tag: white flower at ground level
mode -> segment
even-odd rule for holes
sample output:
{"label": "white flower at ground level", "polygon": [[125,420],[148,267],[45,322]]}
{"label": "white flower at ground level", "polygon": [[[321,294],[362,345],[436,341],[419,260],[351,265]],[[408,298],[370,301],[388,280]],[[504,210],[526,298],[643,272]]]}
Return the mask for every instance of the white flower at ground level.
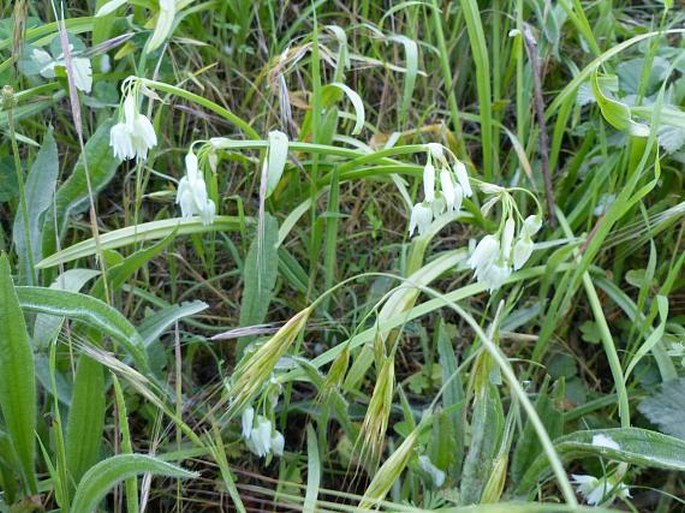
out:
{"label": "white flower at ground level", "polygon": [[611,478],[602,477],[601,479],[590,475],[580,475],[572,474],[572,483],[577,486],[577,491],[585,500],[590,506],[597,506],[605,500],[612,500],[615,496],[623,499],[630,498],[629,487],[623,483],[619,482],[612,482]]}
{"label": "white flower at ground level", "polygon": [[418,457],[419,466],[422,470],[430,475],[432,479],[434,486],[438,488],[442,487],[445,481],[445,472],[440,469],[433,464],[430,459],[427,455],[423,455]]}
{"label": "white flower at ground level", "polygon": [[125,160],[131,159],[135,157],[139,160],[146,160],[149,149],[157,145],[157,139],[155,131],[148,117],[138,111],[136,100],[133,94],[127,94],[123,102],[123,120],[118,123],[111,129],[110,136],[110,145],[113,149],[115,157]]}
{"label": "white flower at ground level", "polygon": [[196,155],[191,151],[185,156],[186,174],[179,182],[177,193],[176,203],[180,205],[183,218],[189,218],[195,215],[200,215],[203,225],[208,225],[212,223],[214,219],[216,211],[216,207],[213,201],[208,198],[206,184],[202,175],[198,168],[198,160]]}
{"label": "white flower at ground level", "polygon": [[413,206],[411,213],[410,220],[409,235],[412,235],[417,228],[419,235],[423,235],[428,229],[433,220],[433,212],[432,208],[421,203],[418,203]]}

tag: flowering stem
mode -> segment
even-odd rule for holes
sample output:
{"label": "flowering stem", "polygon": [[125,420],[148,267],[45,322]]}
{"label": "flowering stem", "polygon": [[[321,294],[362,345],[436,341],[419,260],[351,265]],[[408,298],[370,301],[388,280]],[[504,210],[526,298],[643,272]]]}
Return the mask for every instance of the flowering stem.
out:
{"label": "flowering stem", "polygon": [[179,87],[157,81],[141,78],[136,78],[136,80],[150,88],[166,92],[181,97],[198,104],[219,115],[230,122],[243,131],[246,135],[252,139],[260,139],[259,134],[245,121],[227,109],[201,96],[185,90]]}

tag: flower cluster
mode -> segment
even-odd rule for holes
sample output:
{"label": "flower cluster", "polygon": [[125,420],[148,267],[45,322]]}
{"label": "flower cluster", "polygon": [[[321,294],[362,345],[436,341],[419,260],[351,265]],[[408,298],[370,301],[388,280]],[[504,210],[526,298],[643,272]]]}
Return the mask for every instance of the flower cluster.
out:
{"label": "flower cluster", "polygon": [[[596,506],[604,502],[611,503],[615,497],[623,499],[631,498],[628,486],[621,481],[625,472],[625,467],[619,465],[618,469],[614,472],[598,478],[591,475],[581,475],[571,474],[572,482],[576,485],[578,493],[582,496],[589,505]],[[593,436],[592,445],[599,447],[604,447],[616,450],[620,450],[620,445],[608,436],[600,434]]]}
{"label": "flower cluster", "polygon": [[242,435],[249,450],[259,457],[265,457],[273,453],[275,455],[279,457],[283,455],[284,447],[284,437],[280,432],[273,428],[271,421],[261,415],[255,415],[254,408],[250,406],[243,411],[242,416]]}
{"label": "flower cluster", "polygon": [[120,108],[120,121],[111,128],[110,135],[110,145],[116,158],[126,160],[135,158],[139,161],[146,159],[149,149],[157,145],[157,137],[149,118],[139,111],[137,95],[134,85],[126,93],[123,103],[123,108]]}
{"label": "flower cluster", "polygon": [[180,180],[177,191],[176,203],[179,204],[184,218],[189,218],[195,215],[200,215],[203,225],[208,225],[212,223],[214,219],[216,211],[216,207],[214,202],[208,198],[207,188],[203,176],[198,167],[198,159],[192,150],[185,156],[186,171],[186,175]]}
{"label": "flower cluster", "polygon": [[[430,143],[425,146],[427,150],[427,162],[423,171],[423,179],[424,201],[415,204],[411,211],[409,232],[410,236],[418,229],[419,235],[423,235],[428,229],[434,218],[446,212],[451,213],[460,210],[463,198],[472,196],[472,191],[465,165],[454,157],[454,166],[450,165],[442,146],[436,143]],[[436,188],[436,177],[438,177],[439,189]]]}
{"label": "flower cluster", "polygon": [[495,235],[487,235],[478,243],[469,260],[469,266],[474,270],[477,281],[486,285],[490,292],[501,287],[513,271],[520,269],[531,256],[533,249],[532,237],[538,232],[542,224],[540,216],[534,215],[528,217],[524,220],[517,236],[515,236],[516,228],[516,223],[512,215],[509,215],[503,225]]}

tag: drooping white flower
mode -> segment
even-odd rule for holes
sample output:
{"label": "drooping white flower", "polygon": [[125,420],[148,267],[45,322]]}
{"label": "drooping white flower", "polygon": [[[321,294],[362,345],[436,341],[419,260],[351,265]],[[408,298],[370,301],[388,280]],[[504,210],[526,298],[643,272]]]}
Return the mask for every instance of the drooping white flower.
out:
{"label": "drooping white flower", "polygon": [[533,243],[529,236],[522,234],[518,239],[513,248],[512,257],[513,269],[518,270],[523,267],[523,266],[530,257],[533,250]]}
{"label": "drooping white flower", "polygon": [[433,211],[431,207],[423,204],[424,203],[418,203],[413,206],[410,218],[409,236],[413,235],[414,232],[417,228],[419,235],[423,235],[428,230],[433,218]]}
{"label": "drooping white flower", "polygon": [[489,292],[497,290],[503,286],[506,280],[510,277],[512,272],[511,267],[505,264],[496,264],[485,269],[480,273],[476,273],[478,281],[483,283],[487,287]]}
{"label": "drooping white flower", "polygon": [[205,181],[198,167],[198,160],[196,155],[191,151],[185,156],[186,174],[179,182],[177,193],[176,203],[180,205],[183,218],[189,218],[195,215],[199,215],[204,225],[212,224],[216,211],[215,203],[209,199]]}
{"label": "drooping white flower", "polygon": [[427,455],[422,455],[418,457],[419,467],[431,476],[433,483],[435,487],[440,488],[444,483],[446,477],[445,472],[440,469],[433,464],[430,459]]}
{"label": "drooping white flower", "polygon": [[576,485],[578,492],[590,506],[598,506],[605,498],[613,500],[613,496],[625,499],[631,497],[628,486],[621,482],[612,482],[611,478],[607,479],[606,477],[597,478],[590,475],[580,475],[572,474],[572,483]]}
{"label": "drooping white flower", "polygon": [[146,160],[149,149],[157,145],[157,137],[151,122],[146,116],[138,111],[136,100],[133,94],[127,94],[123,102],[123,120],[118,123],[111,129],[110,136],[110,145],[113,149],[115,156],[124,159],[131,159],[135,157],[139,160]]}
{"label": "drooping white flower", "polygon": [[427,143],[426,146],[432,158],[438,161],[442,161],[445,160],[443,146],[438,143]]}
{"label": "drooping white flower", "polygon": [[435,197],[435,176],[436,172],[435,167],[429,162],[424,166],[423,175],[423,185],[424,191],[425,201],[430,202],[434,201]]}
{"label": "drooping white flower", "polygon": [[246,445],[249,450],[259,457],[266,457],[271,451],[272,423],[266,418],[258,414],[255,427],[251,431],[250,436],[246,441]]}
{"label": "drooping white flower", "polygon": [[440,171],[440,179],[442,194],[449,212],[459,211],[461,207],[463,196],[463,192],[461,186],[455,183],[452,173],[448,169],[444,168]]}
{"label": "drooping white flower", "polygon": [[250,436],[253,427],[254,415],[254,408],[250,406],[245,409],[242,414],[241,420],[242,428],[242,434],[243,438],[248,439]]}
{"label": "drooping white flower", "polygon": [[465,165],[461,161],[457,161],[454,170],[457,180],[463,191],[465,197],[471,197],[473,193],[469,180],[467,171]]}

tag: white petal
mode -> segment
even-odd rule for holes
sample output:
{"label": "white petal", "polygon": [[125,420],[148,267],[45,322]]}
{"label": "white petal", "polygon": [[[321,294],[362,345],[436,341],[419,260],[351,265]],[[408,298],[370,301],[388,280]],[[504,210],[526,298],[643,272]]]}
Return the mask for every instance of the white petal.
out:
{"label": "white petal", "polygon": [[50,64],[53,60],[50,54],[44,50],[39,48],[35,48],[32,52],[32,57],[35,62],[40,65],[44,67]]}
{"label": "white petal", "polygon": [[427,143],[426,147],[430,153],[430,154],[435,160],[440,161],[444,160],[444,151],[442,145],[437,143]]}
{"label": "white petal", "polygon": [[531,239],[525,236],[521,236],[517,241],[513,249],[513,253],[512,257],[514,270],[518,270],[523,267],[523,266],[530,257],[532,253],[533,249],[533,243]]}
{"label": "white petal", "polygon": [[192,150],[188,152],[185,158],[185,162],[186,170],[189,176],[193,176],[197,175],[198,171],[198,159]]}
{"label": "white petal", "polygon": [[250,439],[252,442],[254,449],[253,451],[257,456],[262,457],[266,456],[271,450],[271,435],[272,429],[271,422],[261,415],[257,417],[257,424],[250,434]]}
{"label": "white petal", "polygon": [[216,208],[215,203],[211,200],[207,200],[204,207],[201,211],[200,214],[202,220],[202,224],[206,226],[212,224],[215,216]]}
{"label": "white petal", "polygon": [[283,435],[279,431],[274,431],[271,440],[271,444],[272,450],[274,455],[279,457],[283,455],[284,447],[284,443],[285,443]]}
{"label": "white petal", "polygon": [[112,147],[114,155],[117,159],[124,160],[133,158],[135,154],[131,138],[125,124],[121,123],[117,123],[110,129],[110,146]]}
{"label": "white petal", "polygon": [[128,94],[123,102],[124,119],[128,130],[132,133],[136,130],[134,126],[136,118],[136,112],[137,108],[135,99],[132,94]]}
{"label": "white petal", "polygon": [[254,408],[250,406],[243,411],[241,420],[242,426],[242,435],[245,439],[249,438],[252,430],[254,417]]}
{"label": "white petal", "polygon": [[441,186],[442,194],[445,200],[447,207],[450,212],[459,209],[456,207],[457,195],[453,178],[449,170],[443,168],[440,172],[440,182]]}
{"label": "white petal", "polygon": [[157,145],[157,137],[153,126],[149,119],[144,114],[139,114],[136,116],[135,127],[135,132],[136,136],[142,139],[147,147],[151,148]]}
{"label": "white petal", "polygon": [[470,268],[474,269],[491,265],[498,256],[500,250],[499,241],[492,235],[486,235],[477,245],[469,261]]}
{"label": "white petal", "polygon": [[436,173],[435,168],[430,162],[425,165],[423,172],[423,184],[425,199],[426,201],[431,202],[435,199],[435,175]]}
{"label": "white petal", "polygon": [[512,246],[516,224],[512,217],[508,217],[506,221],[502,236],[502,242],[501,244],[503,257],[505,261],[508,261],[511,253]]}
{"label": "white petal", "polygon": [[501,288],[504,283],[511,275],[511,267],[504,265],[497,264],[489,266],[481,275],[477,275],[478,281],[486,285],[489,291],[491,292]]}
{"label": "white petal", "polygon": [[457,178],[458,182],[462,188],[465,197],[472,197],[472,191],[469,180],[467,171],[465,165],[459,160],[454,167],[454,172]]}

